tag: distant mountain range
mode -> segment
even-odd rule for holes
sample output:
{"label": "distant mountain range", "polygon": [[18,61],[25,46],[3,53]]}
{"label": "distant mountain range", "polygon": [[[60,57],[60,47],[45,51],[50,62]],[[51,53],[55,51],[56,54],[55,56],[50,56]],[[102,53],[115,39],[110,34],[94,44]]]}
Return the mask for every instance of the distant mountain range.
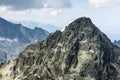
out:
{"label": "distant mountain range", "polygon": [[120,47],[120,40],[116,40],[113,42],[116,46]]}
{"label": "distant mountain range", "polygon": [[27,21],[12,21],[18,23],[20,22],[23,26],[28,26],[32,28],[34,28],[36,26],[48,31],[50,33],[52,33],[56,31],[57,30],[63,29],[60,27],[58,27],[54,25],[50,24],[44,24],[39,22],[35,22],[29,21],[31,22]]}
{"label": "distant mountain range", "polygon": [[[32,44],[43,40],[46,39],[49,34],[49,33],[41,28],[36,27],[33,29],[27,28],[20,24],[15,24],[6,20],[2,18],[0,18],[0,56],[2,56],[1,55],[6,57],[6,61],[11,60],[9,59],[13,59],[19,56],[17,55],[26,48],[25,47],[29,45],[30,44]],[[0,62],[4,62],[4,57],[1,57],[0,58]]]}

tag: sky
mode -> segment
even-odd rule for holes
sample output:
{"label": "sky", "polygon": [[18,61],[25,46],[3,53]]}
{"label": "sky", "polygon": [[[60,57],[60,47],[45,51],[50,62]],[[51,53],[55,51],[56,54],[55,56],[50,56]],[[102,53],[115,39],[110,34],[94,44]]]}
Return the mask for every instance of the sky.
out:
{"label": "sky", "polygon": [[0,0],[0,17],[4,18],[8,20],[20,21],[35,22],[46,24],[50,24],[54,25],[58,27],[64,27],[66,26],[77,18],[85,16],[88,17],[90,17],[93,23],[103,32],[113,41],[114,40],[120,40],[120,36],[119,38],[120,32],[120,0]]}

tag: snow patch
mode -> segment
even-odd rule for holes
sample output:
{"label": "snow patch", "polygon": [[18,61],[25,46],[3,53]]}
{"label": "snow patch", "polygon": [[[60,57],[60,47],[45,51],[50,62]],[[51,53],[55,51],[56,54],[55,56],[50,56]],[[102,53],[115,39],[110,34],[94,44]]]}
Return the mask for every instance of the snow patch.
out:
{"label": "snow patch", "polygon": [[13,42],[17,42],[19,40],[17,39],[11,39],[0,37],[0,41],[4,41]]}

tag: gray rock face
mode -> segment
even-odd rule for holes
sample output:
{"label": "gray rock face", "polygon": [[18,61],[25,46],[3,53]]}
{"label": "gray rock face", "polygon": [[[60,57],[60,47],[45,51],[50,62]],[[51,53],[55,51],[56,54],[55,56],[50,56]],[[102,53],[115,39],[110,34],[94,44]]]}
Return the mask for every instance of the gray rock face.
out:
{"label": "gray rock face", "polygon": [[2,77],[1,79],[4,80],[8,79],[13,80],[119,80],[120,78],[120,49],[112,44],[111,42],[104,33],[103,33],[96,27],[95,26],[89,18],[83,17],[74,21],[66,27],[64,31],[63,32],[59,31],[57,31],[49,36],[46,40],[43,41],[33,45],[28,46],[20,55],[18,59],[14,61],[8,62],[10,63],[6,65],[2,67],[1,66],[0,72],[7,68],[9,69],[7,73],[1,73]]}
{"label": "gray rock face", "polygon": [[[20,24],[15,24],[8,21],[2,18],[0,18],[0,51],[5,52],[7,55],[6,61],[10,60],[11,59],[16,59],[14,58],[18,57],[19,53],[25,49],[25,47],[29,45],[30,44],[37,43],[35,42],[41,41],[47,38],[47,37],[49,33],[46,31],[40,28],[30,29],[25,27]],[[3,57],[4,58],[0,57],[0,62],[2,62],[1,60],[5,58]],[[4,56],[4,53],[3,54]]]}

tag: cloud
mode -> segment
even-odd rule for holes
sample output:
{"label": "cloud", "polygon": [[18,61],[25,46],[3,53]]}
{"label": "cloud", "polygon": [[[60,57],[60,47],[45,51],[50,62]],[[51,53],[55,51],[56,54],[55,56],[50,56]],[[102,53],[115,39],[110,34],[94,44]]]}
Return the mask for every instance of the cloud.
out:
{"label": "cloud", "polygon": [[56,15],[61,13],[63,11],[60,9],[58,10],[54,10],[48,13],[51,15]]}
{"label": "cloud", "polygon": [[[72,5],[70,1],[71,0],[0,0],[0,6],[4,6],[7,7],[8,10],[21,10],[36,9],[40,9],[45,7],[52,8],[70,8]],[[47,6],[45,6],[46,3]]]}
{"label": "cloud", "polygon": [[95,7],[100,7],[105,5],[110,1],[112,0],[89,0],[89,3]]}
{"label": "cloud", "polygon": [[7,9],[8,8],[4,6],[0,6],[0,13],[3,12],[5,12]]}
{"label": "cloud", "polygon": [[71,0],[47,0],[46,3],[48,6],[48,7],[55,8],[70,8],[72,5],[70,1]]}
{"label": "cloud", "polygon": [[89,0],[89,4],[95,7],[100,7],[107,6],[107,5],[120,2],[120,0]]}
{"label": "cloud", "polygon": [[43,15],[50,15],[55,16],[62,13],[64,11],[62,9],[58,9],[48,8],[42,8],[44,9],[36,10],[28,10],[27,9],[26,14],[30,13],[30,14]]}
{"label": "cloud", "polygon": [[17,10],[22,10],[34,8],[36,9],[41,8],[43,7],[42,2],[42,0],[0,0],[0,5],[5,6],[9,7],[8,8],[8,9]]}

